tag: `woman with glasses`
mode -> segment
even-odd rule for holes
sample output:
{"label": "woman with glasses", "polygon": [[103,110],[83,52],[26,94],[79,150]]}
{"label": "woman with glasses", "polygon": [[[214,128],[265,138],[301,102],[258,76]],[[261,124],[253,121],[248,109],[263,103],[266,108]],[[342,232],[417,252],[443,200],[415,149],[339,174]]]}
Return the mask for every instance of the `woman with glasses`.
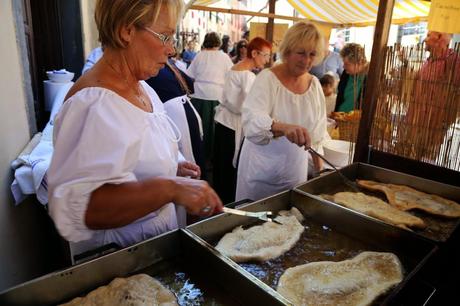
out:
{"label": "woman with glasses", "polygon": [[236,64],[247,57],[247,50],[248,44],[247,40],[243,39],[237,43],[235,50],[235,56],[232,57],[232,61],[235,65]]}
{"label": "woman with glasses", "polygon": [[216,108],[215,122],[214,165],[213,170],[214,188],[225,204],[235,201],[237,159],[242,140],[241,113],[241,109],[244,101],[256,77],[252,70],[256,69],[262,69],[269,60],[272,44],[259,36],[250,41],[247,47],[248,53],[246,58],[233,66],[231,70],[227,73],[224,87],[222,103]]}
{"label": "woman with glasses", "polygon": [[60,234],[71,243],[72,252],[76,254],[110,243],[125,247],[161,233],[178,228],[174,204],[184,206],[189,213],[206,216],[222,209],[222,202],[205,181],[186,178],[199,176],[199,168],[191,162],[178,162],[178,142],[181,136],[177,128],[166,114],[158,95],[143,80],[155,75],[165,66],[169,55],[174,52],[174,36],[177,22],[182,10],[182,0],[161,0],[153,1],[131,0],[100,0],[96,3],[95,18],[104,52],[103,57],[74,84],[55,120],[54,135],[54,153],[48,174],[49,182],[50,213]]}
{"label": "woman with glasses", "polygon": [[[325,100],[322,88],[317,78],[308,73],[310,68],[321,60],[323,41],[320,33],[314,24],[306,22],[298,22],[287,30],[279,48],[282,62],[270,69],[266,69],[259,73],[252,86],[242,106],[242,125],[245,138],[242,147],[238,167],[236,200],[247,199],[257,200],[291,188],[307,180],[308,170],[308,148],[321,149],[322,142],[329,138],[326,128],[326,115]],[[323,167],[319,158],[313,157],[314,170],[319,171]]]}

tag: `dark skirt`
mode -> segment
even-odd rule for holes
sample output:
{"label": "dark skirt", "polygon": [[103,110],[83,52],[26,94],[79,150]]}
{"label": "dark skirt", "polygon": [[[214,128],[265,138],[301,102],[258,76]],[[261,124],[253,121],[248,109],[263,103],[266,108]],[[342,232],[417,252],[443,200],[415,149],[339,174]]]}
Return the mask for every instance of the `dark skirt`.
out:
{"label": "dark skirt", "polygon": [[237,170],[232,164],[235,147],[235,131],[217,122],[215,124],[214,158],[213,167],[213,186],[225,205],[235,201]]}
{"label": "dark skirt", "polygon": [[215,108],[220,102],[213,100],[207,100],[192,98],[191,101],[201,118],[203,127],[204,155],[206,162],[211,162],[213,157],[214,129],[214,120]]}

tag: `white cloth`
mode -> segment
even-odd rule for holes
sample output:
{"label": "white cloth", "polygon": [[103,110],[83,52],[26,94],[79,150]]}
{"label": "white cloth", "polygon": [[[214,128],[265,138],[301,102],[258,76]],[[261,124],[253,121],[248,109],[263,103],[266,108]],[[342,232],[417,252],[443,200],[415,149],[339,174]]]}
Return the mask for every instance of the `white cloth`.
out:
{"label": "white cloth", "polygon": [[193,97],[200,99],[221,101],[226,72],[227,73],[233,65],[233,63],[228,55],[219,50],[204,50],[198,53],[187,70],[187,75],[194,79],[194,92]]}
{"label": "white cloth", "polygon": [[53,144],[52,139],[54,122],[54,118],[61,107],[65,97],[71,87],[63,86],[55,95],[49,121],[42,132],[35,135],[26,147],[12,164],[12,167],[15,171],[15,179],[12,184],[11,188],[16,204],[21,203],[26,197],[26,195],[35,194],[38,200],[41,204],[47,204],[48,200],[47,177],[46,173],[50,164],[53,151]]}
{"label": "white cloth", "polygon": [[328,95],[330,96],[325,96],[326,109],[326,113],[328,117],[334,110],[336,105],[337,94],[333,93],[335,94]]}
{"label": "white cloth", "polygon": [[136,107],[114,92],[100,87],[85,88],[76,93],[65,102],[55,121],[54,139],[55,149],[48,175],[50,213],[60,234],[68,240],[75,243],[70,245],[76,254],[81,252],[114,242],[124,247],[178,227],[174,206],[170,203],[126,226],[107,230],[92,230],[87,227],[84,220],[90,196],[94,190],[106,183],[117,184],[142,180],[158,176],[175,176],[177,171],[178,147],[177,132],[166,114],[158,96],[145,82],[141,82],[153,105],[154,113],[148,113]]}
{"label": "white cloth", "polygon": [[183,72],[186,73],[187,69],[187,65],[182,59],[178,59],[174,61],[174,63],[178,69],[179,69]]}
{"label": "white cloth", "polygon": [[185,111],[183,104],[188,103],[192,109],[198,121],[200,132],[200,136],[203,137],[203,130],[202,125],[201,118],[195,109],[186,94],[169,100],[163,103],[164,107],[167,114],[172,120],[176,125],[181,134],[180,140],[178,144],[179,146],[179,150],[187,161],[196,162],[193,155],[193,151],[191,141],[190,131]]}
{"label": "white cloth", "polygon": [[233,166],[236,167],[237,159],[242,140],[241,111],[243,103],[256,77],[254,73],[250,71],[240,71],[230,70],[227,74],[223,94],[223,98],[219,105],[216,108],[215,121],[235,131],[235,148],[233,160]]}
{"label": "white cloth", "polygon": [[243,105],[242,117],[244,134],[246,138],[243,144],[238,167],[238,172],[236,196],[237,201],[247,198],[257,200],[281,191],[292,188],[298,184],[307,180],[308,172],[308,154],[304,149],[288,141],[287,137],[274,138],[270,130],[273,120],[279,120],[280,122],[299,125],[305,127],[309,132],[313,148],[322,152],[322,142],[329,138],[326,128],[326,113],[324,95],[319,81],[314,77],[308,90],[302,94],[295,94],[285,88],[271,70],[266,69],[258,75]]}
{"label": "white cloth", "polygon": [[82,75],[87,71],[92,68],[97,61],[103,56],[103,51],[101,47],[97,47],[91,51],[86,61],[82,70]]}

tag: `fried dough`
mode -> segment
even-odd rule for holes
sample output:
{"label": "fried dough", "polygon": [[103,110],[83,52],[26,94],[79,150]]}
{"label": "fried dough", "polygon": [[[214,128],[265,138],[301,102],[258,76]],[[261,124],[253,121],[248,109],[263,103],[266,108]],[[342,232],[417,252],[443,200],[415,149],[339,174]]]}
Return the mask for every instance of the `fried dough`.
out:
{"label": "fried dough", "polygon": [[60,306],[111,306],[115,305],[136,306],[150,305],[169,306],[178,305],[175,295],[171,291],[166,288],[157,280],[146,274],[138,274],[125,278],[115,278],[109,285],[100,287],[90,292],[87,296],[76,298]]}
{"label": "fried dough", "polygon": [[359,186],[372,190],[376,190],[384,192],[390,204],[401,210],[419,209],[434,215],[442,216],[452,218],[456,218],[460,217],[460,205],[455,202],[436,195],[425,193],[404,185],[386,184],[368,180],[357,180]]}
{"label": "fried dough", "polygon": [[336,306],[349,305],[370,305],[374,299],[395,285],[401,282],[403,278],[402,267],[400,262],[396,255],[391,253],[369,252],[363,252],[352,259],[336,262],[325,261],[321,262],[315,262],[290,268],[284,272],[279,281],[277,291],[295,305],[332,305]]}
{"label": "fried dough", "polygon": [[271,222],[266,222],[262,225],[258,225],[244,230],[241,225],[231,232],[224,235],[215,248],[236,262],[243,262],[251,260],[264,261],[278,257],[291,249],[300,238],[304,228],[297,218],[303,218],[301,214],[294,206],[290,211],[281,211],[275,220],[279,221],[282,225]]}
{"label": "fried dough", "polygon": [[406,212],[402,211],[379,199],[362,193],[348,192],[339,192],[334,195],[332,199],[333,202],[375,218],[390,224],[406,229],[410,227],[417,228],[425,228],[426,226],[423,220]]}

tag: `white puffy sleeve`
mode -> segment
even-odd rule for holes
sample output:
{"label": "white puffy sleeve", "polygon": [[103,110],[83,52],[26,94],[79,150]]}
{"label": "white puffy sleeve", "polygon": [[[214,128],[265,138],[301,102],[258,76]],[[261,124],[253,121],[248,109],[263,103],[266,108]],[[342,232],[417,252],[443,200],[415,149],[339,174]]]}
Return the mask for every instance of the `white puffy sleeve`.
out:
{"label": "white puffy sleeve", "polygon": [[192,61],[188,68],[187,67],[186,73],[190,78],[195,79],[197,75],[197,70],[199,65],[200,65],[202,54],[203,53],[199,52]]}
{"label": "white puffy sleeve", "polygon": [[119,98],[114,94],[101,89],[91,88],[77,93],[65,102],[55,121],[54,136],[54,151],[51,164],[48,171],[49,187],[49,212],[60,234],[68,240],[74,242],[90,239],[94,231],[89,229],[85,223],[85,215],[91,194],[97,188],[107,183],[118,184],[136,180],[133,169],[140,150],[140,141],[134,130],[142,128],[139,122],[130,122],[126,113],[116,108],[116,104],[111,100]]}
{"label": "white puffy sleeve", "polygon": [[314,76],[312,82],[316,82],[314,87],[316,91],[316,101],[314,101],[314,113],[317,114],[316,121],[313,125],[313,129],[309,131],[310,133],[312,143],[311,144],[312,148],[321,153],[323,152],[322,144],[323,146],[324,141],[331,139],[327,131],[327,123],[326,106],[324,94],[318,79]]}
{"label": "white puffy sleeve", "polygon": [[245,137],[252,142],[258,144],[268,144],[273,137],[273,133],[270,131],[273,119],[271,115],[275,101],[274,93],[273,89],[275,85],[271,82],[270,76],[270,72],[267,68],[257,76],[242,106],[242,118],[243,132]]}
{"label": "white puffy sleeve", "polygon": [[242,106],[244,101],[253,85],[255,78],[255,74],[249,71],[245,71],[245,72],[240,74],[242,75],[238,77],[231,73],[227,74],[226,82],[224,86],[224,98],[221,104],[228,108],[232,113],[237,114],[241,114],[242,110]]}

